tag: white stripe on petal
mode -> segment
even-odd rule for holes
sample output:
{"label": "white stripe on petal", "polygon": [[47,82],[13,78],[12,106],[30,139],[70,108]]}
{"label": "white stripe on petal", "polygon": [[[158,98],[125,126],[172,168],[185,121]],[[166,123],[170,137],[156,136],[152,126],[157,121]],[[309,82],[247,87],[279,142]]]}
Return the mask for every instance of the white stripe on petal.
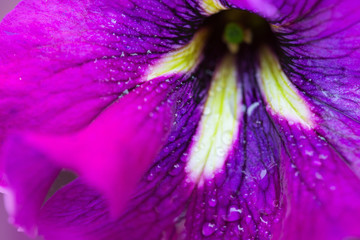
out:
{"label": "white stripe on petal", "polygon": [[192,181],[202,183],[203,180],[209,178],[218,170],[222,168],[225,163],[227,157],[238,134],[240,113],[240,103],[241,99],[240,92],[240,88],[237,83],[237,75],[236,71],[235,60],[233,56],[227,56],[219,66],[214,75],[208,97],[200,124],[198,132],[194,138],[191,152],[187,167],[187,171]]}
{"label": "white stripe on petal", "polygon": [[285,118],[290,122],[299,123],[308,128],[312,128],[314,125],[310,108],[296,88],[283,72],[277,59],[270,49],[264,46],[260,51],[260,57],[259,84],[263,94],[271,109],[275,113]]}
{"label": "white stripe on petal", "polygon": [[201,1],[200,2],[201,8],[203,9],[206,14],[210,15],[215,14],[223,10],[224,10],[228,9],[219,2],[221,1],[215,0],[203,0]]}
{"label": "white stripe on petal", "polygon": [[186,45],[177,50],[174,51],[167,54],[158,61],[156,65],[149,67],[149,71],[146,77],[148,81],[149,80],[162,76],[170,75],[180,73],[178,74],[186,73],[191,74],[196,68],[201,61],[203,56],[203,52],[209,32],[208,29],[202,29],[197,32],[191,41]]}

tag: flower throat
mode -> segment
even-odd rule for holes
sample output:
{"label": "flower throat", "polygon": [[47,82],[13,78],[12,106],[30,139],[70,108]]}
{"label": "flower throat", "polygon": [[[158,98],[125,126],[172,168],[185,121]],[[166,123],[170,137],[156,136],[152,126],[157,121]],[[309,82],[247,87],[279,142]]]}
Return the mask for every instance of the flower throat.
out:
{"label": "flower throat", "polygon": [[266,20],[259,16],[250,12],[241,10],[227,10],[211,16],[205,21],[204,26],[210,29],[211,33],[210,39],[217,42],[217,46],[223,43],[232,54],[238,53],[242,46],[242,45],[246,45],[254,47],[258,47],[265,44],[274,47],[276,46],[276,39],[269,24]]}

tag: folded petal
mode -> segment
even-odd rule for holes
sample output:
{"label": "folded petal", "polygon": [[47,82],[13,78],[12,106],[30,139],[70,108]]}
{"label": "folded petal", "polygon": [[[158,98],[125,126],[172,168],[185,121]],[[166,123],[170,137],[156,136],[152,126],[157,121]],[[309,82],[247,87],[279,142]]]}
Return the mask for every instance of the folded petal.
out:
{"label": "folded petal", "polygon": [[167,141],[138,186],[127,206],[125,212],[117,219],[111,218],[105,200],[97,190],[89,187],[79,180],[68,185],[56,193],[45,205],[41,212],[40,233],[50,239],[82,239],[86,240],[137,239],[147,239],[156,240],[162,237],[169,239],[182,231],[183,218],[181,214],[185,209],[194,185],[186,180],[185,168],[189,149],[191,145],[191,137],[195,134],[202,111],[207,86],[210,80],[210,76],[207,72],[212,68],[212,61],[208,61],[209,65],[203,66],[199,72],[195,72],[193,76],[184,81],[178,89],[177,99],[174,100],[176,113]]}
{"label": "folded petal", "polygon": [[[27,0],[23,2],[3,20],[0,26],[0,79],[1,83],[0,114],[0,145],[3,145],[1,159],[1,184],[14,198],[9,204],[21,204],[11,212],[17,224],[32,232],[38,209],[42,204],[48,190],[60,169],[65,167],[77,172],[112,202],[113,212],[119,212],[138,181],[160,148],[167,135],[173,116],[172,88],[177,80],[167,80],[159,74],[153,76],[150,68],[158,63],[160,57],[168,55],[173,50],[181,56],[182,52],[191,56],[196,47],[187,52],[180,49],[193,37],[195,28],[202,23],[203,17],[194,6],[184,1],[176,1],[165,5],[157,1],[149,1],[144,5],[137,2],[85,1],[76,2]],[[40,193],[25,204],[30,189],[26,188],[26,182],[34,176],[31,166],[35,169],[42,169],[46,167],[50,170],[36,172],[37,180],[31,182],[32,188],[37,188]],[[195,56],[195,62],[185,69],[190,72],[197,67],[199,56]],[[23,168],[15,169],[16,164],[27,161]],[[118,188],[123,195],[114,193],[109,190]],[[154,82],[148,82],[153,78],[159,78]],[[137,150],[138,146],[142,146],[142,151]],[[121,97],[121,103],[116,102]]]}
{"label": "folded petal", "polygon": [[[115,212],[121,211],[116,206],[123,206],[132,190],[157,154],[166,138],[175,113],[172,102],[176,96],[171,96],[173,92],[171,84],[160,81],[153,81],[141,86],[110,106],[86,128],[76,134],[67,136],[50,136],[34,134],[30,134],[24,137],[37,148],[48,155],[60,166],[73,170],[78,173],[90,183],[99,189],[111,200]],[[141,151],[136,150],[141,146]],[[113,190],[118,188],[119,192]]]}
{"label": "folded petal", "polygon": [[[185,164],[188,158],[188,152],[191,145],[191,139],[197,128],[200,117],[203,111],[203,105],[207,89],[211,80],[212,72],[217,61],[219,53],[211,48],[205,51],[205,55],[197,56],[196,51],[191,55],[188,49],[194,49],[191,44],[181,50],[170,53],[164,57],[168,62],[160,60],[159,64],[165,68],[171,68],[178,59],[170,56],[184,56],[188,59],[196,58],[188,62],[180,62],[188,69],[181,75],[177,74],[172,76],[170,71],[159,77],[160,81],[157,88],[147,88],[147,93],[156,98],[161,92],[169,90],[166,101],[162,102],[156,108],[170,105],[175,113],[170,129],[170,133],[166,143],[144,177],[128,204],[124,213],[117,219],[111,218],[104,198],[98,189],[85,185],[82,179],[70,184],[57,192],[45,205],[41,212],[40,233],[51,239],[117,239],[127,235],[129,239],[152,239],[157,240],[163,235],[169,238],[181,233],[181,223],[183,219],[180,214],[185,208],[194,185],[186,181]],[[146,93],[140,93],[137,97],[146,100],[140,104],[142,110],[151,106],[151,98],[147,98]],[[156,66],[151,70],[154,76],[161,75],[161,67]],[[136,118],[127,115],[138,132],[142,132],[135,123]],[[153,119],[147,119],[141,124],[154,127]],[[132,99],[124,101],[131,106],[137,105]],[[204,41],[195,36],[193,42],[197,44]],[[119,104],[121,104],[132,92],[120,100]],[[134,147],[145,146],[150,143],[138,144]],[[43,149],[54,149],[52,144]],[[75,141],[65,141],[61,146]],[[128,138],[129,141],[137,136],[136,134]],[[122,178],[125,183],[129,185],[129,180]],[[136,91],[147,85],[143,83]],[[198,56],[205,61],[199,61]],[[124,109],[129,107],[124,103]],[[109,134],[114,136],[114,130]],[[41,142],[48,143],[50,139]],[[156,79],[147,83],[152,84]],[[117,126],[122,121],[117,121]],[[134,174],[130,170],[128,174]],[[129,150],[125,145],[125,150]],[[166,113],[170,111],[162,111]]]}
{"label": "folded petal", "polygon": [[60,168],[50,162],[44,154],[26,143],[21,137],[14,135],[6,141],[3,147],[1,158],[2,167],[4,170],[2,187],[5,194],[5,206],[8,213],[10,222],[29,234],[33,236],[37,234],[37,227],[34,223],[37,221],[39,210],[42,205],[47,194],[52,184],[60,171]]}
{"label": "folded petal", "polygon": [[[43,135],[36,133],[21,133],[15,138],[8,138],[3,151],[4,155],[2,160],[13,168],[5,167],[5,174],[10,176],[8,187],[14,194],[14,205],[18,202],[25,201],[29,194],[22,192],[27,186],[28,178],[33,178],[35,173],[39,176],[34,181],[29,182],[40,190],[41,194],[34,196],[33,201],[37,200],[37,207],[40,207],[46,195],[46,191],[51,186],[54,175],[51,170],[45,171],[45,167],[54,165],[60,168],[66,168],[74,171],[80,175],[89,185],[93,186],[103,194],[109,202],[113,214],[118,215],[123,209],[129,197],[155,157],[167,137],[174,116],[173,107],[174,95],[170,87],[158,81],[146,84],[125,96],[118,102],[114,103],[86,128],[74,134],[61,136]],[[26,171],[15,168],[14,164],[23,162],[27,161],[28,165],[22,166]],[[36,206],[32,206],[31,211],[37,211]],[[41,172],[34,172],[35,168],[40,168]],[[20,171],[15,177],[14,171]],[[17,224],[22,224],[21,220],[17,220]],[[47,188],[41,188],[45,184]],[[19,153],[14,156],[14,152]]]}

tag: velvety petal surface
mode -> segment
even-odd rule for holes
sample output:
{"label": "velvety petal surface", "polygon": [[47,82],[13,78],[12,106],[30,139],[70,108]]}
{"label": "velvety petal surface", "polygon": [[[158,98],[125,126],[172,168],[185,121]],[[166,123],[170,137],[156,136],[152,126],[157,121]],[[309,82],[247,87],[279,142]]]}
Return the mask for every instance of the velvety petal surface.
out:
{"label": "velvety petal surface", "polygon": [[41,152],[24,142],[21,136],[13,135],[7,140],[2,149],[1,158],[2,168],[4,169],[4,173],[2,177],[2,190],[5,194],[5,206],[9,215],[9,221],[20,229],[34,236],[37,234],[37,227],[35,223],[38,216],[38,211],[42,205],[45,198],[53,182],[60,171],[60,168],[50,162],[48,158]]}
{"label": "velvety petal surface", "polygon": [[[279,65],[274,63],[276,59],[267,58],[272,54],[261,52],[259,69],[263,95],[267,103],[267,111],[271,114],[282,143],[281,152],[281,163],[284,199],[285,214],[283,220],[283,228],[274,231],[275,238],[284,239],[344,239],[353,237],[358,238],[359,234],[357,220],[360,214],[360,205],[358,204],[360,196],[359,185],[360,180],[356,173],[356,167],[342,155],[340,151],[317,130],[322,128],[322,123],[319,119],[312,101],[307,97],[306,92],[299,91],[286,75],[282,74]],[[291,103],[293,111],[283,110],[287,102]],[[277,84],[276,88],[272,87],[266,80],[271,80]],[[269,94],[268,89],[272,89],[272,94]],[[356,157],[350,160],[357,161]],[[347,147],[350,152],[352,147]]]}
{"label": "velvety petal surface", "polygon": [[[237,62],[238,82],[241,86],[241,112],[239,124],[235,127],[239,129],[238,134],[232,137],[234,141],[229,151],[221,152],[217,150],[217,154],[225,160],[218,171],[215,171],[205,179],[203,185],[199,185],[193,195],[187,212],[186,225],[187,239],[270,239],[272,235],[272,229],[278,224],[284,207],[282,193],[281,175],[279,162],[281,141],[272,122],[265,109],[265,104],[262,99],[256,79],[255,55],[248,49],[242,49],[242,53],[238,55]],[[222,136],[223,141],[228,141],[226,131]]]}
{"label": "velvety petal surface", "polygon": [[[60,169],[66,167],[77,172],[114,202],[115,212],[120,211],[116,206],[122,206],[127,198],[119,198],[119,194],[110,197],[111,189],[121,181],[122,186],[120,191],[131,193],[131,188],[147,169],[149,162],[143,158],[152,160],[168,132],[167,127],[173,116],[170,92],[164,78],[153,82],[148,82],[149,66],[155,65],[160,57],[172,50],[181,48],[193,37],[194,31],[203,19],[196,4],[185,1],[175,1],[165,5],[159,1],[121,1],[117,2],[107,1],[40,1],[30,0],[21,2],[0,24],[0,94],[0,145],[4,144],[1,157],[1,184],[6,192],[13,194],[13,207],[12,216],[17,224],[32,232],[38,209],[42,204],[48,189]],[[40,193],[25,204],[31,189],[36,189]],[[124,171],[138,165],[142,166],[137,174]],[[29,181],[35,174],[31,169],[38,169],[36,181]],[[15,169],[16,165],[26,161],[22,168]],[[122,146],[120,153],[116,151],[115,145]],[[120,103],[116,103],[118,98],[127,99]],[[132,179],[125,185],[125,176]],[[136,150],[137,146],[142,146],[142,152]],[[117,161],[116,157],[127,160]],[[48,172],[40,169],[49,168]],[[130,92],[129,96],[123,96]]]}
{"label": "velvety petal surface", "polygon": [[283,220],[284,228],[277,232],[275,237],[281,239],[327,239],[331,240],[340,239],[356,239],[360,237],[360,233],[358,221],[360,214],[360,207],[359,203],[360,195],[360,181],[358,177],[347,163],[331,144],[314,131],[310,131],[298,126],[290,126],[285,121],[279,124],[279,131],[284,141],[284,146],[282,154],[282,160],[284,173],[284,191],[286,202],[287,213]]}
{"label": "velvety petal surface", "polygon": [[76,1],[48,1],[28,0],[22,2],[2,22],[0,28],[0,58],[1,100],[0,104],[2,132],[15,128],[38,130],[44,132],[68,132],[82,127],[93,119],[125,90],[130,89],[142,82],[149,65],[153,64],[162,54],[180,46],[189,41],[203,18],[185,0],[164,4],[158,1],[139,2],[135,1]]}
{"label": "velvety petal surface", "polygon": [[[40,208],[48,189],[37,186],[43,184],[50,188],[54,176],[50,169],[46,172],[45,167],[54,165],[63,168],[71,169],[77,173],[89,184],[93,186],[103,194],[109,202],[112,214],[117,215],[123,210],[124,206],[141,178],[150,165],[166,139],[175,113],[171,103],[172,99],[169,94],[171,91],[166,84],[161,81],[156,81],[145,84],[126,95],[118,102],[114,103],[108,108],[85,129],[74,134],[61,136],[45,135],[40,135],[36,133],[19,133],[19,136],[7,138],[3,150],[4,155],[2,161],[8,165],[23,161],[30,165],[27,169],[30,173],[22,172],[14,166],[5,168],[5,176],[9,182],[7,186],[9,190],[16,193],[14,205],[17,201],[30,196],[26,191],[29,185],[36,187],[42,193],[37,195],[28,202],[37,201],[36,205]],[[33,172],[30,166],[36,167],[44,167],[38,172]],[[24,182],[37,173],[36,181]],[[40,210],[35,208],[28,212]],[[13,152],[19,152],[15,156]],[[44,157],[48,162],[44,161]]]}
{"label": "velvety petal surface", "polygon": [[[37,220],[38,210],[49,186],[41,181],[52,181],[59,170],[55,165],[69,168],[80,173],[82,178],[62,189],[41,210],[40,231],[51,239],[145,239],[228,239],[250,238],[259,239],[337,239],[360,236],[356,222],[359,215],[359,120],[358,104],[359,20],[355,10],[360,7],[349,1],[232,1],[189,2],[133,1],[109,2],[25,1],[1,23],[0,79],[2,83],[0,105],[1,141],[5,139],[1,163],[4,174],[1,184],[19,194],[15,201],[24,207],[17,221],[31,232],[34,228],[31,222]],[[201,58],[185,58],[183,62],[176,57],[192,56],[175,51],[168,55],[163,55],[189,42],[205,14],[209,15],[227,7],[246,9],[265,17],[271,24],[280,45],[278,54],[283,73],[276,86],[257,73],[258,66],[262,71],[263,63],[255,59],[258,51],[244,50],[238,57],[236,87],[241,86],[242,108],[234,108],[234,92],[224,90],[217,100],[233,99],[212,104],[221,112],[232,115],[231,124],[238,126],[228,132],[220,113],[210,146],[196,145],[198,135],[216,118],[206,117],[205,91],[214,72],[214,63],[200,65],[195,75],[171,75],[175,72],[191,72]],[[28,169],[26,164],[17,170],[12,164],[22,163],[28,155],[37,168],[48,166],[51,170],[32,183],[41,193],[32,201],[24,203],[30,192],[23,185],[28,179],[16,177]],[[192,161],[194,146],[206,149],[206,162]],[[117,213],[128,207],[119,219],[111,217],[105,202],[110,199]],[[150,166],[149,171],[135,191],[138,181]],[[16,21],[23,12],[29,13],[22,21]],[[25,150],[12,156],[19,147]],[[152,161],[162,147],[156,161]],[[125,206],[132,193],[132,201]],[[218,137],[222,130],[226,133]]]}
{"label": "velvety petal surface", "polygon": [[195,133],[203,108],[203,102],[206,86],[209,82],[211,76],[204,70],[213,68],[211,62],[210,65],[202,66],[201,71],[197,72],[190,78],[178,79],[181,84],[177,87],[173,85],[174,89],[178,89],[177,98],[173,101],[177,113],[174,119],[167,142],[162,149],[149,170],[141,182],[128,205],[124,214],[118,219],[111,218],[105,201],[97,192],[80,182],[71,183],[53,196],[46,204],[41,214],[40,227],[40,232],[50,239],[92,239],[96,240],[125,239],[152,239],[156,240],[161,238],[174,239],[182,230],[181,224],[184,218],[181,213],[186,210],[186,206],[194,185],[193,183],[186,181],[186,174],[184,170],[188,156],[191,136]]}
{"label": "velvety petal surface", "polygon": [[360,198],[359,179],[353,167],[332,144],[316,130],[322,125],[317,125],[318,115],[310,112],[315,109],[305,93],[300,92],[281,70],[276,58],[269,58],[271,53],[263,49],[259,52],[259,66],[251,56],[258,55],[251,51],[247,52],[243,48],[238,61],[239,78],[243,91],[243,112],[240,124],[240,133],[230,152],[224,155],[224,167],[206,178],[203,185],[198,185],[193,195],[189,206],[185,225],[187,234],[192,239],[292,239],[296,240],[315,239],[356,239],[360,237],[357,220],[360,215],[360,207],[358,203]]}
{"label": "velvety petal surface", "polygon": [[[233,0],[228,2],[229,6],[243,8],[255,12],[264,17],[269,21],[278,40],[281,51],[280,58],[281,65],[291,81],[296,86],[298,90],[304,93],[313,107],[312,111],[318,118],[317,131],[331,143],[351,165],[352,169],[358,174],[360,170],[359,139],[360,135],[359,128],[360,113],[359,108],[360,96],[358,88],[360,53],[359,49],[360,41],[360,18],[356,11],[360,8],[359,2],[330,0],[308,1],[239,1]],[[260,6],[271,6],[265,9]]]}

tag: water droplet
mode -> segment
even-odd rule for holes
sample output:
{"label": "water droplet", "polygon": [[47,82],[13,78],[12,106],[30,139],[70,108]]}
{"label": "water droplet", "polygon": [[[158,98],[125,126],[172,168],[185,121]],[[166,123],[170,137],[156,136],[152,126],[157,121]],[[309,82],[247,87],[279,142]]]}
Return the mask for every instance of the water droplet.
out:
{"label": "water droplet", "polygon": [[179,164],[175,163],[173,167],[169,173],[170,175],[174,176],[178,175],[181,171],[182,169]]}
{"label": "water droplet", "polygon": [[317,173],[316,171],[315,176],[318,180],[322,180],[323,178],[323,177],[318,171]]}
{"label": "water droplet", "polygon": [[211,207],[215,207],[217,203],[217,200],[215,198],[211,198],[210,200],[209,198],[208,205]]}
{"label": "water droplet", "polygon": [[222,140],[224,144],[228,144],[227,145],[232,143],[232,133],[230,131],[226,131],[222,136]]}
{"label": "water droplet", "polygon": [[265,169],[261,171],[260,174],[260,179],[262,179],[266,176],[267,172],[267,170]]}
{"label": "water droplet", "polygon": [[203,115],[207,115],[211,114],[211,108],[207,107],[205,107],[203,113]]}
{"label": "water droplet", "polygon": [[262,121],[260,120],[256,120],[254,125],[255,125],[256,128],[258,128],[262,126]]}
{"label": "water droplet", "polygon": [[305,154],[308,156],[313,156],[314,152],[311,150],[305,150]]}
{"label": "water droplet", "polygon": [[228,210],[227,215],[223,218],[226,222],[227,221],[231,222],[239,220],[241,218],[242,210],[243,209],[241,209],[236,206],[231,206]]}
{"label": "water droplet", "polygon": [[150,181],[154,180],[155,176],[153,173],[149,173],[147,177],[147,180]]}
{"label": "water droplet", "polygon": [[220,157],[221,157],[225,156],[225,152],[226,153],[224,149],[222,148],[218,148],[216,151],[217,155]]}
{"label": "water droplet", "polygon": [[244,228],[241,227],[241,225],[239,225],[237,226],[239,231],[242,232],[244,232]]}
{"label": "water droplet", "polygon": [[259,102],[255,102],[251,104],[247,109],[247,115],[250,116],[251,116],[254,111],[260,104]]}
{"label": "water droplet", "polygon": [[268,221],[266,221],[260,216],[261,223],[262,221],[263,223],[268,224]]}
{"label": "water droplet", "polygon": [[202,230],[202,234],[205,236],[209,236],[211,235],[216,231],[216,227],[215,223],[211,222],[207,222],[203,224]]}
{"label": "water droplet", "polygon": [[315,160],[312,162],[314,166],[321,166],[322,164],[322,162],[318,160]]}

